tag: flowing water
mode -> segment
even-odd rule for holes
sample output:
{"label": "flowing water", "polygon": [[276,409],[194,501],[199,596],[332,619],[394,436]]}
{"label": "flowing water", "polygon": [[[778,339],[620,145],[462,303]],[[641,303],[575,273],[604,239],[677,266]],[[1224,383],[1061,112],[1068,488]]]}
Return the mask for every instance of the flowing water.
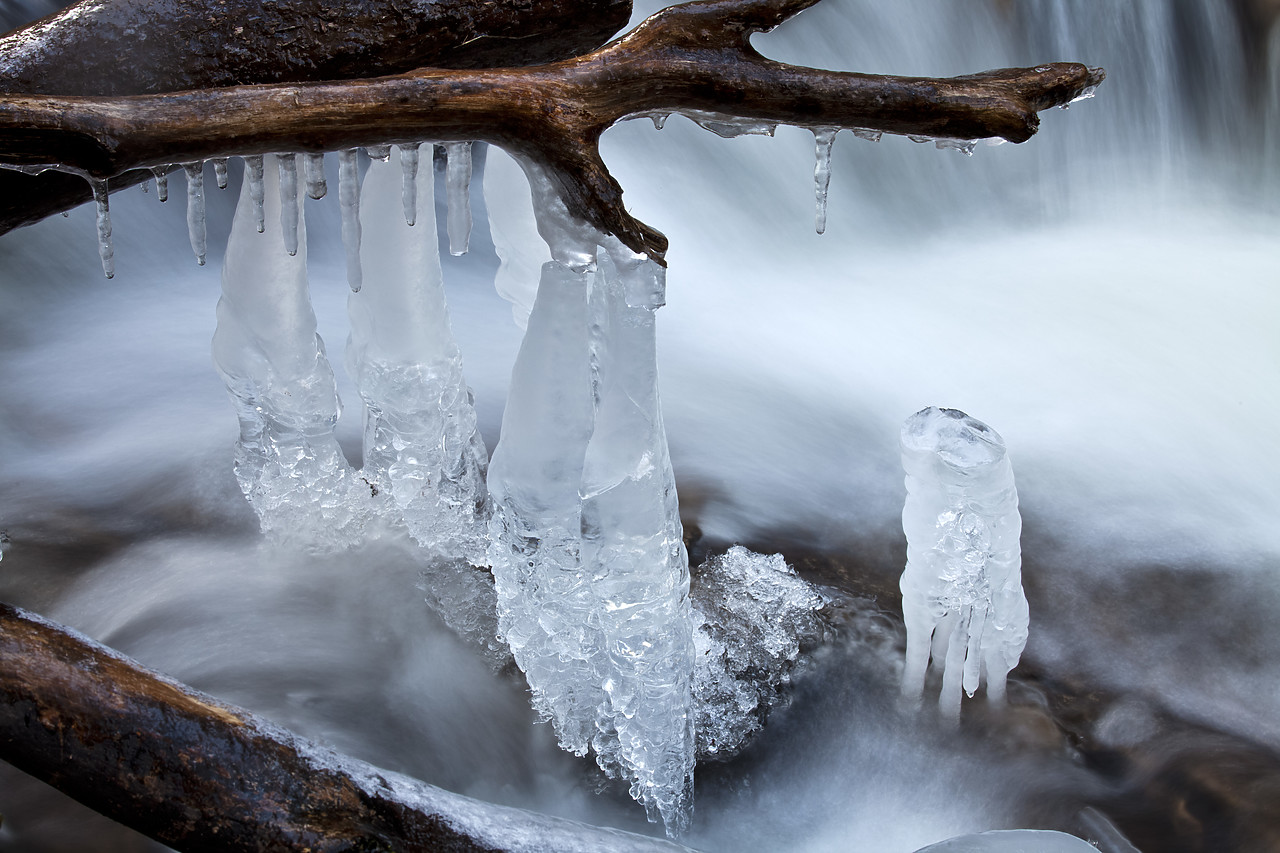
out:
{"label": "flowing water", "polygon": [[[825,236],[814,235],[814,135],[803,129],[725,140],[684,119],[626,122],[605,135],[603,150],[635,214],[671,237],[668,305],[657,314],[664,412],[686,528],[701,531],[695,555],[736,542],[789,554],[809,576],[873,596],[891,614],[905,551],[898,518],[905,495],[896,447],[901,420],[929,404],[962,409],[1000,430],[1010,451],[1024,518],[1023,571],[1031,612],[1030,643],[1010,685],[1013,713],[991,720],[972,702],[959,732],[903,717],[894,706],[901,626],[873,608],[849,608],[842,632],[753,749],[732,763],[701,768],[690,845],[707,850],[909,851],[954,834],[1018,826],[1063,828],[1122,851],[1113,823],[1143,850],[1271,850],[1280,836],[1280,548],[1273,533],[1280,510],[1280,333],[1280,39],[1241,24],[1227,0],[1022,0],[1007,2],[828,0],[754,43],[776,60],[881,73],[944,75],[1068,59],[1108,68],[1097,98],[1044,114],[1041,134],[1022,146],[978,147],[972,157],[888,136],[874,144],[841,132],[834,141]],[[102,278],[91,206],[0,238],[0,530],[9,535],[0,566],[0,598],[69,624],[155,668],[361,758],[470,795],[639,831],[650,831],[625,793],[598,790],[592,767],[559,752],[517,683],[497,678],[418,601],[416,557],[400,542],[320,559],[264,549],[229,466],[238,424],[208,357],[222,256],[239,177],[235,160],[228,192],[205,179],[208,266],[192,263],[180,191],[165,204],[134,190],[111,198],[116,278]],[[493,447],[520,332],[491,284],[497,264],[478,191],[469,255],[443,258],[452,318],[487,444]],[[0,850],[145,850],[151,847],[10,770],[0,771]],[[331,352],[346,338],[346,276],[336,200],[305,201],[313,302]],[[359,464],[359,396],[344,375],[339,440]]]}

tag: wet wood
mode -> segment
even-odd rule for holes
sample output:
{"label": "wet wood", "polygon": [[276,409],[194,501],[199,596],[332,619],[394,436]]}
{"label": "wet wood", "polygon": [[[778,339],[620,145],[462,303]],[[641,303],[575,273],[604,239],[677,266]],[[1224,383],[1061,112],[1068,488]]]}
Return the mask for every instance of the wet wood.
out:
{"label": "wet wood", "polygon": [[680,845],[478,802],[359,762],[310,743],[247,712],[194,691],[65,628],[9,605],[0,604],[0,758],[107,816],[179,850],[224,853],[239,851],[421,851],[578,850],[681,851]]}
{"label": "wet wood", "polygon": [[750,46],[749,36],[772,29],[819,0],[708,0],[665,9],[623,38],[585,56],[521,69],[420,69],[406,74],[337,83],[247,86],[125,98],[7,96],[0,100],[0,159],[13,164],[62,163],[101,179],[136,168],[222,156],[290,151],[326,151],[395,142],[485,140],[543,165],[571,213],[660,261],[666,249],[666,238],[627,213],[620,188],[599,157],[598,140],[605,129],[628,116],[686,111],[718,114],[726,119],[817,127],[858,127],[894,133],[963,139],[998,137],[1021,143],[1037,132],[1040,110],[1068,103],[1105,78],[1104,71],[1069,62],[942,79],[897,77],[802,68],[765,59]]}
{"label": "wet wood", "polygon": [[[500,3],[477,0],[346,0],[340,3],[303,0],[85,0],[0,38],[0,77],[5,92],[87,96],[123,96],[251,84],[335,80],[400,73],[420,67],[469,68],[541,64],[581,54],[603,44],[629,21],[632,0],[528,0]],[[55,172],[36,176],[0,171],[0,233],[85,202],[92,197],[85,180]],[[125,172],[110,181],[113,189],[136,184],[148,176],[146,172]]]}

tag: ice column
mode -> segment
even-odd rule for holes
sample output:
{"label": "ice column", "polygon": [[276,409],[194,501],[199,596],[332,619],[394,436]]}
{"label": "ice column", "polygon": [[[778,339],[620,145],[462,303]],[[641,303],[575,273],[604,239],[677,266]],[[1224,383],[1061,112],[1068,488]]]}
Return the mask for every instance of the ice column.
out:
{"label": "ice column", "polygon": [[430,174],[416,182],[418,225],[409,227],[401,214],[402,172],[394,163],[371,161],[362,189],[360,254],[364,287],[348,297],[351,333],[347,348],[347,365],[365,403],[364,475],[382,493],[388,495],[416,542],[440,556],[461,556],[473,566],[487,566],[486,450],[478,431],[472,395],[463,378],[461,355],[451,332],[445,298],[434,217],[433,182]]}
{"label": "ice column", "polygon": [[907,492],[902,518],[907,541],[907,564],[900,583],[907,634],[907,651],[902,683],[902,695],[913,702],[920,699],[930,658],[944,666],[939,706],[946,718],[959,716],[961,688],[972,697],[985,670],[989,701],[1003,702],[1007,675],[1018,662],[1028,636],[1028,605],[1021,585],[1019,541],[1021,526],[1013,475],[1003,440],[993,429],[957,410],[928,407],[910,417],[901,430],[901,447]]}
{"label": "ice column", "polygon": [[[305,223],[300,222],[298,254],[288,255],[280,229],[258,232],[254,181],[244,181],[225,256],[213,349],[214,363],[225,382],[240,421],[241,432],[234,465],[241,488],[258,514],[264,533],[275,540],[321,550],[346,547],[359,539],[367,516],[370,487],[348,467],[332,431],[341,411],[333,376],[317,327],[307,288]],[[272,217],[280,214],[278,165],[267,157],[265,206]]]}
{"label": "ice column", "polygon": [[543,265],[539,289],[513,373],[501,438],[490,467],[489,488],[494,507],[489,554],[498,594],[500,628],[533,691],[535,707],[553,723],[562,747],[582,756],[591,748],[605,773],[628,780],[631,794],[674,835],[687,826],[691,806],[694,747],[691,685],[694,655],[687,557],[682,541],[675,488],[658,401],[653,310],[662,303],[662,267],[614,245],[614,258],[601,254],[598,270],[590,260],[597,241],[617,242],[584,234],[577,223],[560,221],[564,207],[544,204],[538,191],[548,189],[532,174],[541,227],[557,259]]}

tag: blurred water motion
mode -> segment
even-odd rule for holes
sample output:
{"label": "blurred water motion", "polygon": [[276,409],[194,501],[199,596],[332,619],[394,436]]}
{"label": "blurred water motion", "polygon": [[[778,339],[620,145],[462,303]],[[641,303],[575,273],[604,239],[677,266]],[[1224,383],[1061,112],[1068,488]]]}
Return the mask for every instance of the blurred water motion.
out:
{"label": "blurred water motion", "polygon": [[[890,137],[874,145],[842,132],[835,143],[826,236],[813,234],[813,136],[803,129],[725,141],[678,117],[657,133],[648,121],[627,122],[606,134],[603,151],[636,214],[671,237],[669,303],[658,315],[665,415],[686,524],[702,529],[705,548],[739,541],[760,549],[785,547],[855,565],[888,607],[903,557],[898,518],[904,494],[895,443],[901,419],[929,404],[961,408],[998,428],[1010,448],[1026,523],[1024,576],[1033,614],[1026,667],[1120,697],[1084,724],[1097,750],[1147,745],[1148,777],[1183,781],[1161,795],[1200,829],[1115,807],[1120,823],[1169,849],[1263,849],[1277,818],[1259,807],[1248,844],[1235,835],[1216,848],[1191,800],[1212,790],[1227,810],[1275,789],[1267,770],[1280,743],[1279,465],[1274,425],[1279,422],[1280,58],[1227,0],[1030,0],[957,4],[934,0],[828,0],[755,43],[768,57],[815,66],[926,76],[1073,59],[1109,69],[1096,99],[1044,115],[1041,134],[1023,146],[979,147],[972,158]],[[597,794],[590,769],[559,753],[512,683],[495,679],[410,596],[416,558],[393,542],[322,562],[263,552],[229,467],[237,423],[208,359],[220,265],[236,187],[209,193],[209,266],[191,263],[178,188],[165,206],[135,190],[113,198],[117,278],[103,281],[87,207],[0,238],[0,527],[11,539],[0,567],[0,597],[65,622],[179,678],[364,758],[476,796],[645,831],[640,811],[622,797]],[[891,622],[856,622],[756,749],[735,763],[702,771],[692,845],[708,849],[908,851],[954,834],[1031,824],[1069,829],[1083,805],[1115,796],[1113,778],[1077,760],[1028,684],[1013,720],[976,723],[959,737],[901,719],[891,704],[899,639]],[[481,215],[466,258],[444,258],[453,319],[488,444],[493,447],[519,333],[491,284],[496,262]],[[66,807],[8,769],[0,777],[0,850],[72,850],[92,836],[100,849],[143,850],[145,843],[95,827],[71,842],[49,830]],[[346,290],[336,202],[306,202],[314,302],[331,354],[346,338]],[[347,406],[339,436],[358,465],[359,397],[340,375]],[[1221,730],[1233,745],[1206,759],[1217,740],[1169,736],[1172,718]]]}

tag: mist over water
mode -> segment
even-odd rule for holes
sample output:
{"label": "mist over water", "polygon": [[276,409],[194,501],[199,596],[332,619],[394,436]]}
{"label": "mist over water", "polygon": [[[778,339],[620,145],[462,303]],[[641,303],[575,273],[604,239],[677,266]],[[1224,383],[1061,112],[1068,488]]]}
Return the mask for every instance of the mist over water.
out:
{"label": "mist over water", "polygon": [[[1109,70],[1096,98],[1044,114],[1041,133],[1024,145],[979,146],[972,158],[891,136],[874,145],[841,132],[835,143],[826,235],[814,235],[813,135],[803,128],[725,141],[676,116],[659,132],[641,120],[608,131],[602,150],[635,215],[671,237],[668,304],[658,315],[664,413],[686,526],[697,525],[707,542],[844,555],[890,590],[905,558],[898,518],[905,494],[896,441],[901,420],[929,404],[959,408],[999,429],[1009,447],[1026,524],[1022,552],[1032,622],[1026,665],[1124,695],[1098,737],[1141,739],[1165,711],[1280,750],[1280,544],[1280,465],[1274,426],[1280,418],[1280,35],[1248,31],[1225,0],[1034,0],[958,4],[935,0],[827,0],[754,43],[769,58],[819,67],[922,76],[1076,60]],[[230,468],[237,423],[209,359],[220,264],[238,184],[219,194],[208,176],[209,265],[197,268],[188,249],[179,176],[165,205],[136,190],[112,197],[117,277],[102,279],[88,207],[0,237],[0,529],[11,537],[0,566],[0,598],[62,621],[184,681],[357,756],[473,796],[646,832],[642,811],[616,792],[598,794],[592,769],[559,752],[518,685],[497,678],[418,601],[416,555],[394,542],[319,561],[264,549]],[[1028,714],[956,734],[901,717],[894,705],[901,628],[875,620],[850,626],[752,751],[730,766],[702,768],[691,845],[706,849],[908,851],[955,834],[1032,824],[1074,830],[1078,811],[1105,787]],[[493,449],[520,332],[492,285],[497,260],[480,212],[468,257],[443,257],[451,315],[487,443]],[[336,199],[306,203],[312,298],[331,357],[346,339],[346,285]],[[0,850],[83,850],[57,833],[83,819],[7,768],[0,773]],[[345,403],[338,434],[352,464],[360,464],[360,399],[334,356]],[[147,843],[89,825],[101,849],[147,850]]]}

